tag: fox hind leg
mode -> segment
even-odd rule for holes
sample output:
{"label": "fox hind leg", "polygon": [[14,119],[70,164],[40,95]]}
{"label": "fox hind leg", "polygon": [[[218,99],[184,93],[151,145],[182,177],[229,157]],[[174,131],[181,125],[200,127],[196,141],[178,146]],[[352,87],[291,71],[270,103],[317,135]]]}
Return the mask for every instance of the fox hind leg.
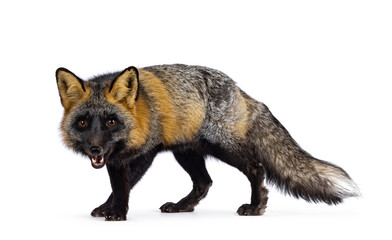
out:
{"label": "fox hind leg", "polygon": [[[255,159],[255,155],[251,153],[250,149],[238,150],[242,147],[232,147],[231,151],[219,146],[212,145],[212,155],[217,158],[226,163],[238,169],[247,177],[251,184],[251,200],[250,204],[244,204],[238,208],[237,213],[242,216],[251,215],[262,215],[265,211],[268,199],[268,191],[264,184],[265,174],[265,170],[261,163],[260,159]],[[233,149],[238,149],[234,152]]]}
{"label": "fox hind leg", "polygon": [[264,184],[264,177],[265,175],[263,167],[258,164],[256,166],[252,165],[248,167],[244,170],[245,169],[240,169],[247,177],[251,184],[251,204],[242,204],[237,211],[238,214],[242,216],[251,215],[263,215],[267,206],[268,196],[268,191]]}
{"label": "fox hind leg", "polygon": [[212,181],[209,175],[205,166],[205,160],[203,156],[196,152],[191,150],[185,151],[172,151],[177,161],[182,167],[190,176],[193,183],[193,188],[189,194],[178,202],[174,203],[170,202],[166,203],[160,207],[161,212],[167,213],[182,212],[190,212],[194,211],[194,207],[199,203],[199,201],[205,197],[209,189],[212,184]]}

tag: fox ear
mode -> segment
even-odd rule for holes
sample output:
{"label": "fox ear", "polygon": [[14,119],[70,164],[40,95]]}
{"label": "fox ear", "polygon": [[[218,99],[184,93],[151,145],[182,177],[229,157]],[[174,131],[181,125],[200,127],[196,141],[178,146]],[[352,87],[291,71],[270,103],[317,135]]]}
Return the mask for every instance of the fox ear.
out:
{"label": "fox ear", "polygon": [[71,72],[68,70],[64,68],[60,68],[56,70],[56,76],[57,84],[61,100],[61,102],[65,110],[69,110],[75,104],[82,99],[82,98],[86,92],[85,85],[84,81],[79,78]]}
{"label": "fox ear", "polygon": [[139,80],[139,74],[137,68],[133,67],[128,67],[115,78],[111,84],[108,90],[106,97],[110,99],[115,102],[125,101],[129,108],[130,108],[134,105],[136,101],[138,96]]}

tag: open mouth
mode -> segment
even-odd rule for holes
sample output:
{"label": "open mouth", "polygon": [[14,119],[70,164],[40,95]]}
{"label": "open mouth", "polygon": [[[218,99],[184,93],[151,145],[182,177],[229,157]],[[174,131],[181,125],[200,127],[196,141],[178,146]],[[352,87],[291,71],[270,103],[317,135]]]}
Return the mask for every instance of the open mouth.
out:
{"label": "open mouth", "polygon": [[101,168],[105,165],[105,161],[103,160],[105,160],[103,155],[96,155],[98,156],[94,156],[90,157],[92,166],[93,167],[96,169],[100,169]]}

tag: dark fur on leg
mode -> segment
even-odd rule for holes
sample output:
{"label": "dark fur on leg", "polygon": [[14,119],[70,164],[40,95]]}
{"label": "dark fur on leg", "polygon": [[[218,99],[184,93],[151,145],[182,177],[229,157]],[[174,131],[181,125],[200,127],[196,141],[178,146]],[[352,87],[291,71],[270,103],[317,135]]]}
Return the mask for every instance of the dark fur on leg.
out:
{"label": "dark fur on leg", "polygon": [[129,167],[121,167],[119,168],[109,165],[107,167],[113,192],[112,193],[112,202],[110,207],[106,209],[105,214],[105,221],[113,221],[126,220],[126,215],[128,211],[128,204],[130,188],[130,174]]}
{"label": "dark fur on leg", "polygon": [[112,192],[106,202],[101,205],[93,210],[91,213],[92,216],[95,217],[105,217],[105,213],[110,209],[112,202],[113,198],[113,194]]}
{"label": "dark fur on leg", "polygon": [[[122,167],[107,166],[112,186],[113,191],[105,203],[96,208],[92,211],[91,215],[95,217],[105,217],[105,220],[112,221],[122,220],[126,220],[126,216],[128,209],[128,205],[129,193],[130,191],[142,177],[151,165],[153,160],[157,153],[155,150],[137,158],[129,163],[129,165]],[[114,198],[115,189],[116,189],[117,199]],[[122,183],[120,175],[125,179]],[[126,185],[121,185],[124,181]]]}
{"label": "dark fur on leg", "polygon": [[264,185],[264,169],[260,166],[254,166],[253,168],[245,170],[244,173],[250,181],[251,185],[252,192],[251,197],[251,204],[243,204],[236,212],[240,215],[263,215],[267,206],[268,196],[268,191]]}
{"label": "dark fur on leg", "polygon": [[198,204],[200,200],[204,198],[207,194],[208,190],[212,184],[212,181],[209,175],[205,166],[205,162],[204,157],[195,151],[188,150],[186,151],[173,151],[175,157],[178,162],[183,168],[190,176],[193,182],[193,188],[191,192],[177,203],[170,202],[166,203],[160,207],[161,212],[169,213],[178,212],[190,212],[194,211],[194,207]]}
{"label": "dark fur on leg", "polygon": [[261,161],[248,145],[240,144],[237,146],[233,146],[232,149],[228,150],[221,146],[217,144],[212,144],[204,140],[203,144],[208,153],[209,154],[236,168],[242,172],[247,177],[251,184],[251,204],[244,204],[236,211],[240,215],[262,215],[265,211],[268,199],[268,190],[264,187],[265,171],[262,165]]}

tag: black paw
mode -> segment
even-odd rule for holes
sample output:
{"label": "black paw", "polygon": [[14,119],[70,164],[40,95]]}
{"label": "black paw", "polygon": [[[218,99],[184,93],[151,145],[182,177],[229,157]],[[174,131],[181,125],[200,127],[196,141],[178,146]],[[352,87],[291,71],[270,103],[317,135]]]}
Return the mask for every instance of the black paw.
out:
{"label": "black paw", "polygon": [[164,213],[169,213],[186,212],[192,212],[194,211],[194,207],[192,206],[181,206],[181,205],[170,202],[168,202],[166,203],[160,207],[161,212]]}
{"label": "black paw", "polygon": [[109,206],[103,205],[100,206],[96,208],[91,212],[91,216],[96,217],[105,217],[105,213],[109,210]]}
{"label": "black paw", "polygon": [[126,216],[127,212],[126,210],[122,210],[114,208],[111,209],[106,211],[105,214],[105,221],[123,221],[127,220]]}
{"label": "black paw", "polygon": [[252,216],[263,215],[265,211],[266,207],[265,205],[257,205],[243,204],[237,211],[238,214],[242,216]]}

